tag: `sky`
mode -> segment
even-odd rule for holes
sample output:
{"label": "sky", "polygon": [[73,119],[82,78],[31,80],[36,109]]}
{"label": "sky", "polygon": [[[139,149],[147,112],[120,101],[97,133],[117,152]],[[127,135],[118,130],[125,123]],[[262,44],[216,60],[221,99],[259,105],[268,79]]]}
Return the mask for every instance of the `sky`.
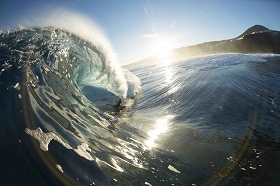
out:
{"label": "sky", "polygon": [[48,1],[36,0],[1,0],[0,5],[0,30],[15,29],[25,21],[30,21],[41,14],[56,9],[63,8],[76,13],[87,17],[97,23],[103,31],[109,40],[113,49],[117,55],[120,64],[125,64],[137,61],[154,54],[159,51],[157,49],[164,49],[158,45],[168,45],[172,48],[194,45],[199,43],[233,38],[241,34],[247,29],[255,24],[259,24],[273,30],[280,30],[280,1],[276,0],[198,0],[194,1],[184,0],[119,0],[112,1],[106,0],[52,0]]}

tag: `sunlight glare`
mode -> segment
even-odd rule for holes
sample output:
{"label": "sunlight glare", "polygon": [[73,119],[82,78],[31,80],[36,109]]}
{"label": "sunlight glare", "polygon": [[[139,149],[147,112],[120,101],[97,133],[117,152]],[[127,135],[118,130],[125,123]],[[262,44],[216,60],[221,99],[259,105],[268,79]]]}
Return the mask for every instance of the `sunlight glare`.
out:
{"label": "sunlight glare", "polygon": [[157,56],[163,56],[168,55],[170,51],[174,48],[172,40],[168,38],[164,37],[157,37],[152,46],[152,53]]}
{"label": "sunlight glare", "polygon": [[149,131],[148,133],[149,137],[145,142],[145,146],[146,145],[148,150],[151,150],[154,146],[155,148],[155,142],[158,138],[160,134],[165,133],[168,129],[169,124],[169,120],[173,118],[172,117],[171,115],[168,115],[163,118],[156,120],[155,127],[154,129]]}

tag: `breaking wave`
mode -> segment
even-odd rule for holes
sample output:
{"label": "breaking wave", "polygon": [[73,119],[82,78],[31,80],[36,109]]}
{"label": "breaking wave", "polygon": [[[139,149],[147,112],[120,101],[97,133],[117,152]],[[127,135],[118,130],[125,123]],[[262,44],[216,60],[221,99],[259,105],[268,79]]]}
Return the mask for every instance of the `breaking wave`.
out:
{"label": "breaking wave", "polygon": [[258,183],[279,183],[275,172],[279,172],[280,110],[280,56],[271,54],[225,54],[200,57],[166,63],[162,62],[157,65],[131,67],[129,71],[118,66],[117,59],[108,41],[99,28],[88,19],[70,12],[59,10],[35,21],[35,26],[0,33],[0,149],[1,155],[0,184],[21,185],[236,185],[248,185]]}

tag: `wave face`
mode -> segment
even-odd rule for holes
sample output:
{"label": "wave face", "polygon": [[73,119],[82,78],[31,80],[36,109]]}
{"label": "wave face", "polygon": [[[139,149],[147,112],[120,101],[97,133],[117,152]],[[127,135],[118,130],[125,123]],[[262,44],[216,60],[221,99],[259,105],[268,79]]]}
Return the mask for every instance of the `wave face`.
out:
{"label": "wave face", "polygon": [[88,40],[68,30],[51,27],[36,28],[2,32],[0,38],[0,145],[1,158],[0,184],[23,185],[202,185],[245,185],[259,183],[277,183],[280,164],[279,157],[280,130],[279,87],[280,77],[279,56],[259,54],[254,55],[234,54],[214,55],[168,63],[167,59],[160,65],[133,68],[129,70],[122,69],[116,65],[107,48],[94,40]]}
{"label": "wave face", "polygon": [[[183,61],[174,62],[164,59],[160,65],[130,68],[130,70],[140,78],[142,83],[142,93],[137,103],[132,120],[129,124],[143,131],[149,136],[143,140],[146,146],[153,151],[158,148],[165,152],[163,157],[155,157],[162,159],[161,165],[157,166],[163,171],[171,165],[175,168],[176,178],[172,177],[171,170],[169,175],[154,184],[162,184],[163,179],[165,184],[186,185],[239,185],[278,184],[276,173],[280,164],[279,157],[280,131],[280,101],[280,56],[271,54],[222,54],[188,59]],[[178,161],[172,155],[180,159]]]}
{"label": "wave face", "polygon": [[[1,68],[0,73],[1,107],[1,126],[7,128],[1,132],[1,144],[6,141],[11,142],[15,139],[22,144],[27,134],[39,142],[41,151],[49,151],[49,145],[51,141],[56,141],[68,150],[89,161],[94,161],[92,167],[97,167],[98,162],[114,169],[118,169],[112,154],[118,154],[124,146],[119,138],[114,138],[112,132],[108,131],[118,119],[113,116],[121,110],[120,103],[133,102],[130,98],[135,96],[139,92],[140,84],[139,79],[127,70],[122,69],[116,65],[102,44],[92,40],[88,41],[68,31],[52,27],[44,27],[40,28],[24,29],[13,31],[5,31],[0,34],[0,58]],[[64,179],[66,184],[73,184],[77,182],[76,178]],[[100,172],[104,177],[103,183],[107,183],[105,173]],[[29,177],[22,173],[22,177],[26,182]],[[21,167],[28,167],[25,163],[21,162]],[[119,144],[120,149],[114,150],[116,145]],[[10,178],[3,175],[3,180]],[[11,133],[13,127],[17,132]],[[104,147],[107,153],[103,154]],[[40,161],[41,156],[35,160]],[[43,162],[48,166],[49,162]],[[97,155],[101,150],[102,154]],[[84,178],[82,183],[86,183]]]}

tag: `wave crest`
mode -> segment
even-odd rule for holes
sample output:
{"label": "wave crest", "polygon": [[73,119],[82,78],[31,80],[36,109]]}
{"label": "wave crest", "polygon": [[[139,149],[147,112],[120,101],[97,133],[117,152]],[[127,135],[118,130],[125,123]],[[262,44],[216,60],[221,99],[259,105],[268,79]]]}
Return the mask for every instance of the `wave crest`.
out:
{"label": "wave crest", "polygon": [[[52,27],[46,27],[42,28],[24,29],[23,30],[11,32],[3,32],[1,35],[3,40],[9,40],[13,39],[13,42],[6,43],[8,48],[7,50],[20,51],[28,55],[32,60],[28,62],[32,62],[36,63],[42,59],[43,66],[46,66],[49,70],[57,72],[69,79],[75,81],[79,87],[88,86],[92,86],[105,89],[115,94],[121,98],[133,97],[138,91],[139,86],[133,86],[135,90],[131,91],[131,87],[127,87],[132,84],[131,81],[138,81],[136,77],[132,74],[125,76],[122,69],[113,61],[110,58],[106,50],[99,44],[87,41],[77,36],[70,32]],[[26,57],[20,52],[18,58]]]}

